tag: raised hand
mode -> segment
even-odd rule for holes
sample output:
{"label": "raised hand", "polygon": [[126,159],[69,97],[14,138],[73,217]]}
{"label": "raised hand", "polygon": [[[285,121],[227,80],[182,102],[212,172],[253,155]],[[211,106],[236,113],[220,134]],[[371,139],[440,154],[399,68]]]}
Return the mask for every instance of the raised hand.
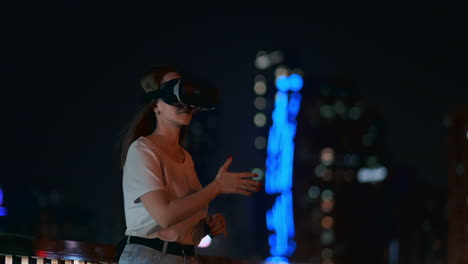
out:
{"label": "raised hand", "polygon": [[224,194],[235,193],[243,195],[249,196],[256,192],[260,191],[263,185],[263,184],[259,182],[251,179],[259,176],[253,173],[247,172],[229,172],[228,169],[232,162],[232,157],[229,157],[226,161],[220,168],[216,177],[214,181],[218,186],[220,193]]}

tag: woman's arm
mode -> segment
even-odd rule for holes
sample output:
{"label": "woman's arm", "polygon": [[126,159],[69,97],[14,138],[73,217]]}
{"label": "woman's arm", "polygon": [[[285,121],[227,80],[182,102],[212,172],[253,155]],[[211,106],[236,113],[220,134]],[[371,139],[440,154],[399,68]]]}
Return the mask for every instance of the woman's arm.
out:
{"label": "woman's arm", "polygon": [[187,196],[174,200],[170,200],[169,195],[166,190],[158,190],[149,192],[141,196],[141,201],[150,214],[156,221],[160,225],[164,228],[168,227],[183,221],[189,218],[197,212],[208,205],[220,192],[216,182],[214,181],[200,190]]}
{"label": "woman's arm", "polygon": [[233,173],[227,171],[233,159],[229,158],[219,170],[215,180],[200,190],[187,196],[175,200],[171,200],[166,190],[157,190],[149,192],[141,196],[141,201],[152,217],[164,228],[174,225],[187,219],[206,206],[218,195],[228,193],[236,193],[248,196],[260,190],[262,184],[251,179],[259,175],[248,172]]}

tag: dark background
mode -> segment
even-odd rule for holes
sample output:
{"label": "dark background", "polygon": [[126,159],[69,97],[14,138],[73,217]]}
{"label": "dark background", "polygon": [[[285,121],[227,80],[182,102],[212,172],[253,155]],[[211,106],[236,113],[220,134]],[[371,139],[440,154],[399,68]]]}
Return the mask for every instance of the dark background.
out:
{"label": "dark background", "polygon": [[[1,90],[2,134],[3,144],[0,185],[6,194],[4,204],[9,210],[8,220],[2,219],[2,232],[32,235],[44,234],[61,239],[114,243],[124,232],[118,142],[121,129],[136,111],[141,99],[139,76],[152,63],[171,63],[180,65],[195,75],[212,80],[222,91],[222,103],[214,115],[217,121],[210,154],[205,152],[199,168],[202,183],[206,183],[215,176],[217,169],[230,154],[235,158],[231,169],[239,171],[259,166],[252,140],[256,130],[252,123],[254,107],[244,107],[253,101],[254,60],[258,51],[283,50],[288,64],[300,67],[306,75],[353,80],[359,88],[361,99],[376,109],[385,124],[384,143],[394,167],[404,171],[413,189],[426,193],[444,193],[447,187],[446,115],[452,106],[468,102],[466,71],[467,61],[466,17],[461,6],[450,2],[375,3],[371,2],[319,3],[311,1],[250,3],[180,3],[173,5],[167,2],[127,3],[97,3],[74,1],[56,2],[24,2],[3,4],[0,10],[1,28]],[[259,247],[247,237],[252,232],[250,211],[253,202],[243,197],[229,196],[215,200],[212,210],[219,210],[231,217],[231,239],[220,238],[219,246],[212,253],[248,256],[256,255]],[[304,90],[308,89],[306,77]]]}

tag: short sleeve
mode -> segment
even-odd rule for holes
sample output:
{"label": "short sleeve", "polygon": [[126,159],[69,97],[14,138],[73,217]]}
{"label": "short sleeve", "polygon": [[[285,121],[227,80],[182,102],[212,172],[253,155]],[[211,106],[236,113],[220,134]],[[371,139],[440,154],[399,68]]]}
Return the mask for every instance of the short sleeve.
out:
{"label": "short sleeve", "polygon": [[161,167],[161,159],[148,147],[138,143],[139,142],[135,142],[130,147],[128,151],[126,161],[123,170],[123,191],[132,202],[139,203],[141,196],[151,191],[158,190],[167,190],[167,187]]}

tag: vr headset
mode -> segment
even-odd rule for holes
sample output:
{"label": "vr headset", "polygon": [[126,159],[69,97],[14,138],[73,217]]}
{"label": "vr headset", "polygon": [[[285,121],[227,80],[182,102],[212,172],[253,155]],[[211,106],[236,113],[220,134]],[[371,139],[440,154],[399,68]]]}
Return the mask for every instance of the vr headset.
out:
{"label": "vr headset", "polygon": [[188,81],[183,78],[178,78],[162,83],[158,90],[147,93],[144,98],[148,101],[159,98],[163,100],[165,103],[179,107],[192,108],[199,110],[214,110],[218,102],[218,90],[205,82],[196,82]]}

